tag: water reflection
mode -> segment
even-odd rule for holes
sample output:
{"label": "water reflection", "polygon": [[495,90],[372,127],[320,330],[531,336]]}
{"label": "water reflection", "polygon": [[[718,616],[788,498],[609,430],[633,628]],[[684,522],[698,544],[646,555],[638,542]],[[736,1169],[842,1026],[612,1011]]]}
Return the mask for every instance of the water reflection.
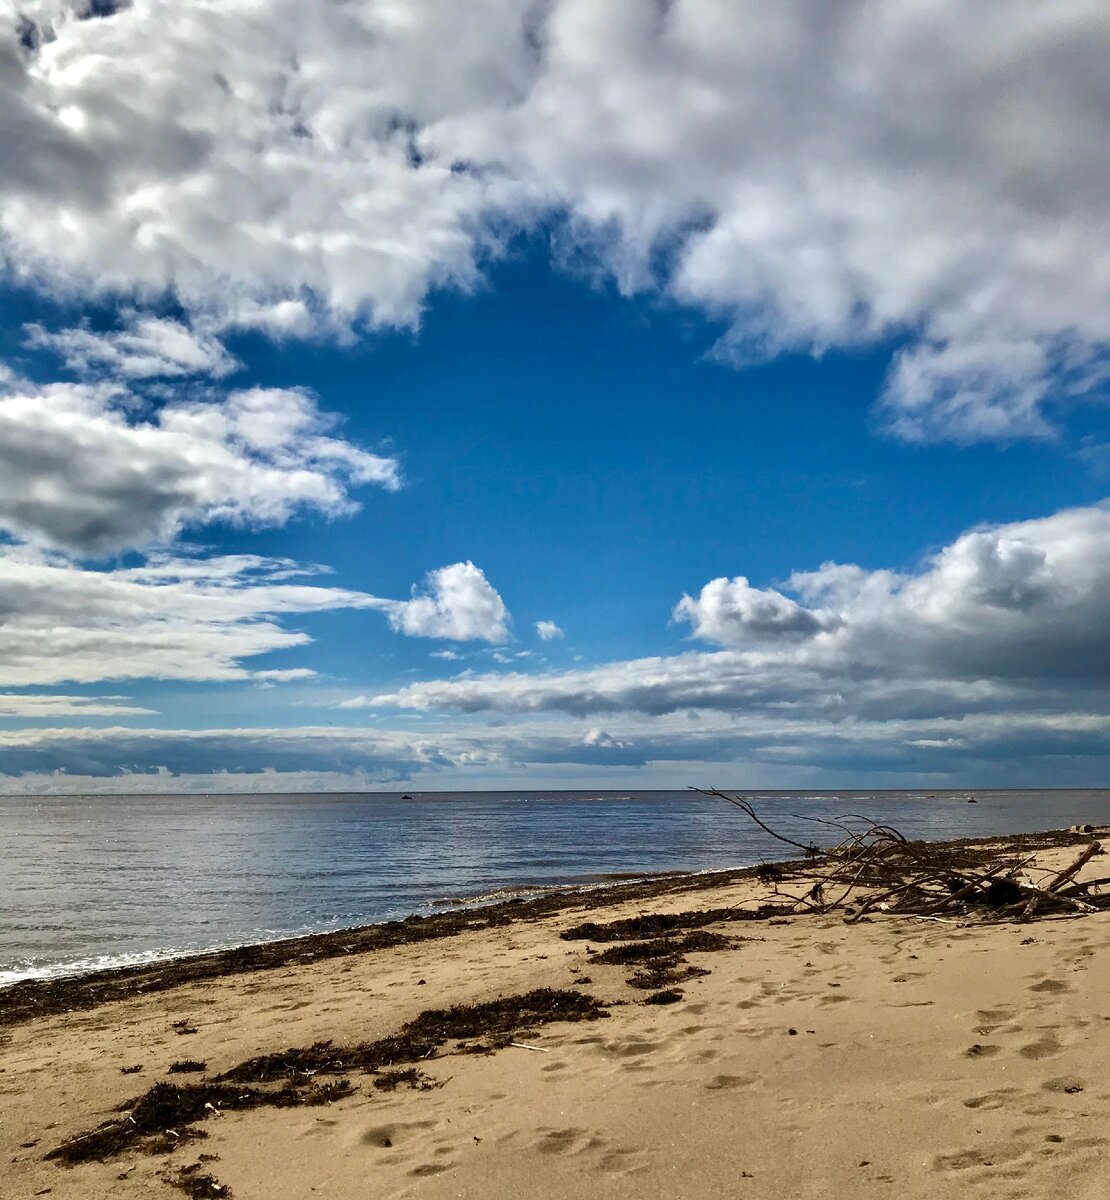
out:
{"label": "water reflection", "polygon": [[[400,795],[0,798],[0,982],[64,966],[73,968],[362,923],[426,910],[445,896],[480,896],[508,885],[526,888],[621,874],[713,868],[784,857],[784,850],[726,804],[687,792],[606,793],[497,793],[439,793],[402,801]],[[800,818],[855,812],[894,824],[911,837],[938,838],[986,835],[1110,820],[1110,791],[976,792],[977,805],[966,804],[967,793],[877,792],[748,794],[779,829],[803,842],[835,840],[834,832]]]}

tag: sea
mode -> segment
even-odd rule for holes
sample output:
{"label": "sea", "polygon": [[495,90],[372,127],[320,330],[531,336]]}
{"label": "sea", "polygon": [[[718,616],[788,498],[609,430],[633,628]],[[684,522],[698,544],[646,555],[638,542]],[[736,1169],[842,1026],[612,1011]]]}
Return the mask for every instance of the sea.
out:
{"label": "sea", "polygon": [[[157,960],[183,954],[354,926],[561,888],[582,887],[669,871],[695,872],[786,859],[791,849],[765,835],[735,806],[689,791],[501,791],[370,794],[0,796],[0,984]],[[852,814],[893,825],[909,837],[935,839],[996,835],[1110,821],[1110,790],[740,792],[772,826],[799,841],[832,844],[836,831],[818,822]]]}

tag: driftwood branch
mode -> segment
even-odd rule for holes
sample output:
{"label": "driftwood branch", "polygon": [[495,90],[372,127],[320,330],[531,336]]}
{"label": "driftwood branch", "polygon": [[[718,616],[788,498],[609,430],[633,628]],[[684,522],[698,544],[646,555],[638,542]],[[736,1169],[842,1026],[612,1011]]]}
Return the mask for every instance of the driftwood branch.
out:
{"label": "driftwood branch", "polygon": [[975,912],[998,920],[1030,920],[1035,914],[1043,917],[1084,914],[1110,908],[1110,897],[1090,890],[1110,882],[1107,878],[1083,881],[1075,878],[1091,859],[1104,852],[1100,842],[1092,840],[1068,866],[1058,871],[1037,870],[1032,856],[980,847],[912,841],[895,828],[854,813],[831,818],[796,817],[836,831],[841,840],[834,846],[821,849],[780,832],[759,814],[750,800],[713,789],[691,789],[703,795],[725,801],[745,814],[763,833],[801,853],[805,861],[792,868],[761,867],[760,880],[773,886],[775,896],[798,909],[823,913],[843,911],[847,921],[858,921],[876,910],[928,919],[965,916]]}

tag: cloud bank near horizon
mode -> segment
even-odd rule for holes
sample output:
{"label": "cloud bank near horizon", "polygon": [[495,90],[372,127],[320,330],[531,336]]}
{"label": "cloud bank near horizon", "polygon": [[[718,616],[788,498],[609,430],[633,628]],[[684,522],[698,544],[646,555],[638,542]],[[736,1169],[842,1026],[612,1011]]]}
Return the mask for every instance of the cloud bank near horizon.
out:
{"label": "cloud bank near horizon", "polygon": [[653,714],[702,709],[750,713],[775,709],[843,719],[884,709],[893,715],[996,706],[1001,712],[1030,700],[1071,710],[1077,697],[1102,707],[1110,667],[1110,503],[1060,512],[1047,518],[970,531],[929,558],[918,572],[868,571],[854,565],[829,563],[791,576],[788,585],[799,601],[775,589],[754,589],[743,576],[710,581],[696,597],[683,596],[673,615],[692,626],[693,636],[728,648],[625,661],[558,673],[474,675],[420,682],[369,698],[376,706],[509,713],[563,712],[577,716],[615,712]]}
{"label": "cloud bank near horizon", "polygon": [[[674,613],[698,638],[726,647],[559,671],[462,672],[454,677],[413,683],[390,693],[336,700],[335,708],[368,713],[365,725],[209,730],[44,727],[0,732],[6,772],[35,780],[54,763],[56,787],[81,777],[123,780],[128,788],[163,790],[211,776],[214,763],[232,772],[229,788],[276,787],[285,773],[291,788],[311,777],[345,787],[459,781],[475,769],[503,779],[528,770],[580,769],[627,781],[649,767],[653,778],[732,764],[749,778],[803,780],[839,771],[866,778],[956,783],[982,771],[1016,784],[1023,778],[1065,780],[1109,767],[1110,612],[1103,601],[1110,583],[1110,503],[968,532],[908,572],[830,564],[793,575],[783,589],[753,589],[744,577],[716,580],[681,600]],[[227,627],[207,648],[209,670],[241,678],[242,637],[296,641],[259,616],[345,604],[380,609],[415,604],[413,626],[497,633],[503,616],[479,570],[468,563],[432,573],[412,601],[392,601],[285,582],[293,568],[255,562],[225,564],[226,587],[212,587],[208,566],[194,565],[195,581],[177,578],[185,568],[167,561],[161,573],[176,602],[210,626]],[[406,709],[421,717],[418,725],[383,722],[374,714]],[[203,616],[201,604],[216,605],[217,619]]]}

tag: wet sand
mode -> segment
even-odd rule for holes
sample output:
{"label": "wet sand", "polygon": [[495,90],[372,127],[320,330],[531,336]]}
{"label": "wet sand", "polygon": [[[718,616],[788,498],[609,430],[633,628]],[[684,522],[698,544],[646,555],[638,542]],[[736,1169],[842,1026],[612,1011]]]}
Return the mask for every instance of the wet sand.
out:
{"label": "wet sand", "polygon": [[[256,1197],[558,1197],[861,1196],[1106,1197],[1110,1159],[1110,968],[1103,953],[1110,914],[1019,923],[945,922],[888,916],[849,926],[838,915],[670,920],[671,985],[633,987],[628,981],[660,964],[624,942],[560,936],[579,924],[692,912],[752,910],[768,896],[751,871],[646,881],[259,948],[0,993],[0,1192],[6,1197],[174,1197],[171,1179],[201,1195]],[[191,1084],[233,1073],[243,1088],[280,1086],[287,1050],[328,1040],[345,1069],[296,1074],[302,1102],[204,1115],[195,1125],[206,1137],[159,1136],[160,1154],[139,1139],[111,1157],[69,1165],[43,1157],[159,1083]],[[388,1045],[408,1028],[397,1068],[412,1073],[388,1091],[356,1064],[358,1047]],[[1032,840],[1046,865],[1069,862],[1080,839],[1062,833]],[[356,1091],[331,1103],[304,1103],[321,1084],[347,1078]],[[514,998],[531,995],[531,1021],[514,1026]],[[429,1039],[430,1054],[410,1062],[413,1032]],[[278,1054],[264,1082],[248,1060]],[[674,1003],[645,1004],[657,991],[679,991]],[[172,1064],[189,1060],[204,1071],[168,1073]],[[495,1001],[501,1008],[428,1012]]]}

